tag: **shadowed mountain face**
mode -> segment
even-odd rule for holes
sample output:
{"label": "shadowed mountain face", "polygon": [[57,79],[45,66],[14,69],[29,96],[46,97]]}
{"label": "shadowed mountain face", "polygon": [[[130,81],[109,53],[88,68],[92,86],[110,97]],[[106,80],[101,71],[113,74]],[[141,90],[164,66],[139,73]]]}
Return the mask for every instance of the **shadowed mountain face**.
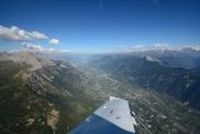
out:
{"label": "shadowed mountain face", "polygon": [[[147,56],[136,54],[114,54],[112,55],[107,55],[92,61],[90,65],[101,69],[113,74],[120,79],[122,77],[126,79],[131,83],[136,84],[146,89],[150,89],[155,90],[159,92],[165,93],[176,98],[181,101],[187,103],[194,108],[200,109],[200,97],[199,99],[200,93],[200,75],[198,69],[194,68],[194,69],[177,68],[166,66],[167,60],[161,60],[157,58],[151,56]],[[198,59],[193,59],[196,60]]]}

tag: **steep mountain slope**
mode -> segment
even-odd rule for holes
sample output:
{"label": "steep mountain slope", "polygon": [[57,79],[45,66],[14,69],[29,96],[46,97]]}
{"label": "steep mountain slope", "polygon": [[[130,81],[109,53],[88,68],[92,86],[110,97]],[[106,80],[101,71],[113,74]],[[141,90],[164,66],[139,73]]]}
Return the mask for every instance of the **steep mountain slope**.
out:
{"label": "steep mountain slope", "polygon": [[84,82],[84,75],[67,62],[55,61],[51,61],[38,57],[31,53],[25,52],[16,53],[8,54],[7,53],[1,54],[0,61],[0,119],[0,133],[19,133],[23,134],[32,133],[63,133],[67,132],[72,127],[87,115],[94,109],[96,104],[94,104],[92,98],[87,96],[81,88],[81,83]]}
{"label": "steep mountain slope", "polygon": [[146,56],[137,56],[129,54],[113,54],[115,55],[110,55],[104,56],[90,63],[91,66],[94,66],[101,69],[111,73],[120,78],[121,77],[125,78],[131,82],[145,88],[146,89],[152,89],[157,91],[166,93],[182,101],[187,103],[191,106],[197,109],[200,109],[200,89],[199,91],[200,85],[200,75],[194,70],[190,70],[182,68],[173,68],[166,66],[161,62],[157,60],[150,58]]}

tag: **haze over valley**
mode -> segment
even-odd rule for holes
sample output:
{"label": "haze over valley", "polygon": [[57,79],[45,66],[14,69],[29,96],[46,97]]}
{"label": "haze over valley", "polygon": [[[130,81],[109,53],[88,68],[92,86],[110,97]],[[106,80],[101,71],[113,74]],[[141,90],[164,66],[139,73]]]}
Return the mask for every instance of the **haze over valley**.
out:
{"label": "haze over valley", "polygon": [[[199,66],[195,61],[199,59],[200,51],[185,49],[180,53],[185,55],[189,50],[191,60],[194,54],[199,58],[193,58],[194,68],[188,70],[187,65],[180,67],[174,67],[179,65],[178,61],[172,66],[163,58],[161,53],[148,56],[142,53],[104,54],[92,55],[81,55],[66,53],[54,53],[50,58],[49,54],[39,53],[35,53],[28,51],[9,53],[2,53],[0,58],[1,66],[1,130],[2,133],[12,133],[17,131],[20,133],[30,133],[28,132],[39,133],[47,132],[65,133],[73,128],[111,96],[116,96],[129,100],[131,110],[135,110],[138,124],[138,131],[141,133],[194,133],[199,131],[199,121],[200,117],[199,108],[199,75]],[[162,52],[166,58],[166,53],[172,53],[166,50],[166,52]],[[180,51],[177,52],[173,51],[174,55],[179,55]],[[157,59],[158,55],[161,58]],[[175,56],[174,59],[179,58]]]}
{"label": "haze over valley", "polygon": [[[109,127],[110,133],[125,132],[124,129],[137,134],[200,134],[200,26],[200,0],[175,0],[171,1],[165,0],[47,0],[2,0],[0,6],[0,134],[61,134],[77,132],[84,133],[83,128],[97,132],[102,132],[98,129]],[[72,131],[81,126],[77,131]],[[120,111],[120,116],[116,113]],[[90,124],[84,126],[83,123]]]}

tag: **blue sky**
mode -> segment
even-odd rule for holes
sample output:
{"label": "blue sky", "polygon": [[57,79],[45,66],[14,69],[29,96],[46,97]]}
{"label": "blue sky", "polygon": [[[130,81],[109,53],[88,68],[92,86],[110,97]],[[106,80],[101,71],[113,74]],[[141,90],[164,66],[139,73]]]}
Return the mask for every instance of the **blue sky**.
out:
{"label": "blue sky", "polygon": [[[30,43],[36,45],[47,48],[54,48],[60,50],[69,50],[73,52],[94,52],[111,51],[118,48],[120,46],[130,46],[139,44],[148,45],[157,43],[175,45],[189,45],[191,44],[200,45],[200,0],[1,0],[0,9],[0,25],[4,28],[1,32],[7,31],[9,33],[12,26],[16,26],[21,30],[31,33],[32,31],[36,31],[46,35],[49,39],[37,39],[31,35],[30,39],[17,40],[12,38],[7,39],[7,35],[4,33],[0,34],[0,50],[6,50],[19,49],[23,48],[22,42]],[[60,43],[54,44],[48,42],[53,39],[57,39]]]}

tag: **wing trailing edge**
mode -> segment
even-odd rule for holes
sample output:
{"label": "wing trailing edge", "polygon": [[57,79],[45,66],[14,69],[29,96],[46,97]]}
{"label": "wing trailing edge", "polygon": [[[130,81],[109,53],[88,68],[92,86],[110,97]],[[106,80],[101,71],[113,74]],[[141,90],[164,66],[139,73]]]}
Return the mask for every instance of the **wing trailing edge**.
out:
{"label": "wing trailing edge", "polygon": [[135,134],[136,132],[135,127],[137,124],[133,115],[135,115],[135,113],[133,111],[131,114],[129,106],[128,101],[123,99],[111,96],[109,100],[101,106],[92,114],[87,118],[79,125],[69,133],[72,134]]}

